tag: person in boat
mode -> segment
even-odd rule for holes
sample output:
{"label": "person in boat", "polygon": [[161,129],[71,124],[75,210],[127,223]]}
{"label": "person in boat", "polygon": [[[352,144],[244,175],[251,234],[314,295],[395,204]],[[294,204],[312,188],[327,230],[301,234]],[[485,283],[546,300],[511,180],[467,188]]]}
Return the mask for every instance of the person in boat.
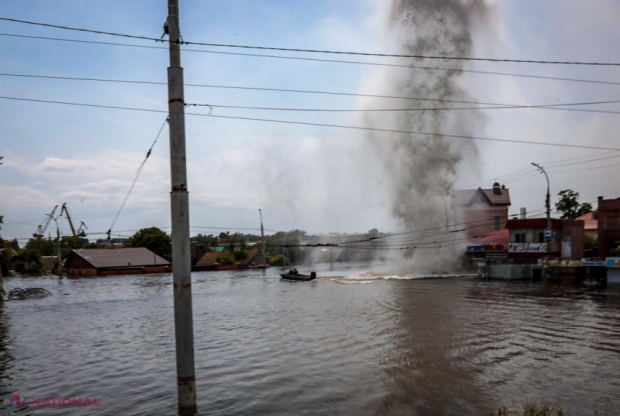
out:
{"label": "person in boat", "polygon": [[295,275],[299,274],[297,270],[297,269],[294,268],[292,271],[292,274],[296,274]]}

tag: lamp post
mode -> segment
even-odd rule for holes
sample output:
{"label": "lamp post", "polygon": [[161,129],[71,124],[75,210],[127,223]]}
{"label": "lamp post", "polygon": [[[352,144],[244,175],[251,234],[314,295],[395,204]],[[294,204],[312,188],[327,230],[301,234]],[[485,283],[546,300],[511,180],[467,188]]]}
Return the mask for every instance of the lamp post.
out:
{"label": "lamp post", "polygon": [[547,252],[549,258],[551,250],[552,234],[551,229],[550,206],[550,185],[549,178],[546,172],[542,166],[538,164],[531,162],[539,171],[545,175],[547,182],[546,205],[547,227],[545,234],[545,239],[547,242]]}
{"label": "lamp post", "polygon": [[56,218],[55,218],[50,214],[45,214],[48,216],[56,223],[57,231],[57,241],[58,239],[57,248],[57,262],[58,266],[59,276],[62,276],[61,257],[61,244],[59,226]]}

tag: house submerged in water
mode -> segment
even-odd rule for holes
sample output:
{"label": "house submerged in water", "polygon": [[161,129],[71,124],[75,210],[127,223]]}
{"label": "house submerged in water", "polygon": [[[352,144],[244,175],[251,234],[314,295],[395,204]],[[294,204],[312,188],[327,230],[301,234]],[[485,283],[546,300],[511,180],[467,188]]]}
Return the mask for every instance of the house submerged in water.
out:
{"label": "house submerged in water", "polygon": [[119,248],[117,249],[82,249],[74,250],[70,253],[65,262],[65,268],[70,277],[89,276],[102,276],[128,274],[169,273],[172,271],[170,262],[154,253],[146,248]]}

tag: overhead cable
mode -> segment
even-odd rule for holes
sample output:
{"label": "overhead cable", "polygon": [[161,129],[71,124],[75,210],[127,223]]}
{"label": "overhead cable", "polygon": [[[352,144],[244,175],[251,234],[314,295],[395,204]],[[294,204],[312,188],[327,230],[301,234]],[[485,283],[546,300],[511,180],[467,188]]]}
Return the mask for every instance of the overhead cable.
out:
{"label": "overhead cable", "polygon": [[146,162],[151,154],[152,150],[165,126],[168,121],[167,117],[163,123],[157,134],[155,139],[152,144],[148,150],[146,155],[143,161],[137,170],[133,181],[120,207],[108,231],[107,230],[108,239],[110,239],[111,233],[114,226],[125,205],[125,204],[135,185]]}
{"label": "overhead cable", "polygon": [[[539,142],[522,140],[502,139],[452,134],[433,133],[391,129],[341,125],[272,119],[217,115],[210,114],[184,113],[186,115],[238,120],[264,122],[282,124],[311,126],[318,127],[327,127],[341,129],[347,129],[363,131],[370,131],[384,133],[390,133],[427,136],[432,137],[441,137],[453,139],[479,140],[484,141],[550,146],[572,148],[600,150],[620,151],[620,148],[616,148],[599,146],[592,146],[547,142]],[[92,104],[78,103],[51,100],[31,99],[4,96],[0,96],[0,99],[31,102],[100,108],[159,113],[168,113],[168,110],[160,110]]]}
{"label": "overhead cable", "polygon": [[39,22],[29,21],[4,17],[0,17],[0,20],[18,23],[52,28],[73,31],[128,38],[161,42],[214,47],[246,49],[267,50],[303,53],[310,53],[365,56],[396,58],[431,59],[436,60],[450,60],[473,61],[498,62],[527,63],[565,65],[608,66],[620,66],[620,63],[606,62],[570,61],[555,61],[511,59],[485,58],[474,57],[440,56],[377,53],[367,52],[310,49],[247,45],[214,43],[198,42],[187,41],[176,39],[168,40],[164,40],[153,37],[126,34],[115,32],[96,30]]}
{"label": "overhead cable", "polygon": [[[458,69],[401,64],[393,64],[377,62],[354,61],[290,56],[243,53],[184,48],[182,52],[189,52],[252,57],[319,62],[360,65],[392,67],[396,67],[410,69],[430,70],[452,72],[515,77],[585,83],[612,85],[620,85],[620,82],[574,78],[558,77],[538,75],[501,72],[464,69]],[[16,34],[0,33],[1,36],[46,40],[91,44],[98,44],[112,46],[130,47],[148,49],[156,49],[168,51],[167,47],[107,42],[81,40],[51,37],[20,35]]]}
{"label": "overhead cable", "polygon": [[[494,106],[492,107],[472,107],[456,108],[452,107],[442,108],[396,109],[363,110],[313,109],[296,109],[238,106],[228,106],[213,104],[187,104],[194,106],[202,106],[228,108],[269,110],[294,111],[340,111],[344,112],[365,111],[386,111],[459,110],[468,110],[472,109],[483,110],[487,109],[538,108],[567,111],[620,114],[618,111],[580,109],[566,108],[567,107],[619,103],[620,100],[614,100],[572,103],[558,103],[539,105],[528,105],[482,102],[462,100],[453,100],[433,98],[376,95],[320,91],[267,88],[232,86],[202,84],[184,84],[185,87],[197,87],[267,91],[334,95],[397,99],[417,101],[439,102],[460,104],[483,105]],[[20,74],[6,73],[0,73],[0,76],[66,80],[120,83],[128,83],[152,85],[169,85],[164,82],[91,78]]]}

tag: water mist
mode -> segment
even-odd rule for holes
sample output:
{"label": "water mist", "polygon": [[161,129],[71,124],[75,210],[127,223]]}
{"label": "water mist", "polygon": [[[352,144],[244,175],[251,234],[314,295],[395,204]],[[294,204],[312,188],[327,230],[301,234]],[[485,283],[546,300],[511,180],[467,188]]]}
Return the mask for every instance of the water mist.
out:
{"label": "water mist", "polygon": [[[429,136],[394,133],[371,133],[368,138],[374,147],[384,167],[391,186],[393,214],[400,224],[401,230],[409,233],[385,239],[384,245],[418,247],[413,250],[394,250],[393,258],[400,267],[399,272],[421,274],[457,271],[460,264],[459,239],[463,238],[462,234],[447,232],[458,227],[445,227],[458,222],[458,216],[451,204],[451,194],[458,170],[474,165],[477,159],[476,145],[470,140],[445,138],[441,134],[477,135],[482,130],[482,118],[474,111],[444,111],[428,109],[423,111],[400,111],[388,113],[368,113],[364,121],[368,127],[430,133],[438,136]],[[388,21],[392,49],[395,53],[411,55],[471,57],[473,50],[472,30],[474,25],[484,21],[490,10],[485,0],[393,0]],[[384,95],[451,100],[473,99],[457,84],[464,62],[457,60],[430,60],[407,58],[397,63],[415,66],[429,66],[445,68],[451,70],[429,70],[386,67],[379,75],[374,92]],[[413,108],[449,107],[449,103],[409,100],[386,100],[380,103],[382,107]],[[379,107],[379,101],[374,101],[365,107]]]}

